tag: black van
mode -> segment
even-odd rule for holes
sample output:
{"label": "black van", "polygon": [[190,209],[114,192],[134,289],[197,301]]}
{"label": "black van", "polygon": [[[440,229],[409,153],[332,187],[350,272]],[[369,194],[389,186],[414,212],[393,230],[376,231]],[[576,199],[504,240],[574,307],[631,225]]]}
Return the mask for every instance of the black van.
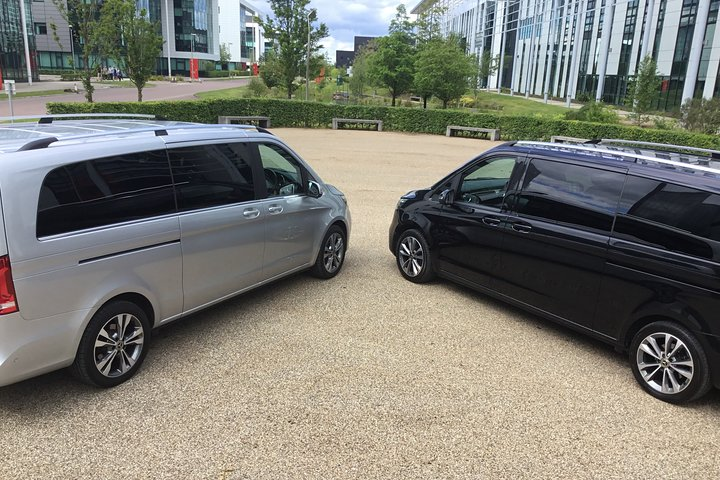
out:
{"label": "black van", "polygon": [[627,351],[636,381],[652,395],[667,402],[680,403],[699,398],[713,386],[720,387],[720,176],[720,152],[639,142],[599,140],[584,144],[511,142],[485,152],[427,189],[410,192],[400,199],[389,231],[389,245],[402,275],[411,282],[427,282],[437,275],[501,299],[615,345],[620,351]]}

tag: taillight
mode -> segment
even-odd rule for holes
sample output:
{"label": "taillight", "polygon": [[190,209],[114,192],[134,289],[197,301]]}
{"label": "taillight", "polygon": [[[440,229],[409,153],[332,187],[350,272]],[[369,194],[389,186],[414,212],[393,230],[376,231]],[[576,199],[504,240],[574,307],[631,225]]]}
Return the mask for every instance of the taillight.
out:
{"label": "taillight", "polygon": [[18,311],[18,309],[14,287],[11,273],[11,269],[9,257],[6,255],[0,257],[0,315],[12,313]]}

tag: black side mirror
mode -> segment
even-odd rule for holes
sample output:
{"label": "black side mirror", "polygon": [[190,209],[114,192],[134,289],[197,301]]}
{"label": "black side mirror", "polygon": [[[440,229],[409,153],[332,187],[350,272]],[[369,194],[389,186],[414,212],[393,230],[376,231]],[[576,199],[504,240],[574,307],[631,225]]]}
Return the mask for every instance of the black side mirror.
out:
{"label": "black side mirror", "polygon": [[446,189],[441,192],[438,198],[441,205],[452,205],[454,202],[454,191],[450,189]]}
{"label": "black side mirror", "polygon": [[322,196],[323,192],[321,187],[317,182],[313,181],[309,181],[308,184],[308,195],[314,198],[318,198]]}

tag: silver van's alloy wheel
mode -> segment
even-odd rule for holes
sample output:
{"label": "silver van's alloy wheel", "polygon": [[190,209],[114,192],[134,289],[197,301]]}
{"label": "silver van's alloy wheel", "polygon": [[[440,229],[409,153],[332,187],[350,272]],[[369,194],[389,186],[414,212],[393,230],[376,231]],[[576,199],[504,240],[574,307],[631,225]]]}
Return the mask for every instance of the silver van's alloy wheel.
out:
{"label": "silver van's alloy wheel", "polygon": [[400,265],[404,273],[410,277],[415,277],[420,274],[425,264],[425,258],[422,246],[418,240],[413,236],[406,236],[401,242],[398,251]]}
{"label": "silver van's alloy wheel", "polygon": [[94,359],[97,370],[105,377],[113,378],[123,375],[133,367],[141,355],[145,337],[143,325],[137,317],[128,313],[123,313],[110,318],[100,330],[95,340],[94,351]]}
{"label": "silver van's alloy wheel", "polygon": [[658,332],[649,335],[642,340],[638,347],[636,356],[637,366],[644,380],[651,389],[664,394],[677,394],[686,389],[692,381],[695,367],[692,356],[687,346],[678,338],[670,333]]}
{"label": "silver van's alloy wheel", "polygon": [[325,268],[328,273],[334,273],[341,267],[344,254],[344,241],[342,235],[337,232],[333,232],[327,239],[324,246],[323,261]]}

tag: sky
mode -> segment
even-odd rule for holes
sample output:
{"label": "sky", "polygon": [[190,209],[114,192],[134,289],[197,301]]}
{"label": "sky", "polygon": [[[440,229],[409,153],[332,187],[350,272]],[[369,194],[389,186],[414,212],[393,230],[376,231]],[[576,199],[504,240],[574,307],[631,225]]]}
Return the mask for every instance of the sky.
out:
{"label": "sky", "polygon": [[[415,7],[419,0],[413,0],[406,2],[395,0],[312,0],[308,7],[318,9],[318,20],[326,24],[329,30],[329,37],[323,40],[322,44],[329,56],[331,61],[335,62],[335,50],[354,50],[354,36],[379,36],[386,35],[390,22],[394,16],[398,5],[404,3],[408,11]],[[273,15],[268,1],[250,0],[251,4],[268,15]]]}

